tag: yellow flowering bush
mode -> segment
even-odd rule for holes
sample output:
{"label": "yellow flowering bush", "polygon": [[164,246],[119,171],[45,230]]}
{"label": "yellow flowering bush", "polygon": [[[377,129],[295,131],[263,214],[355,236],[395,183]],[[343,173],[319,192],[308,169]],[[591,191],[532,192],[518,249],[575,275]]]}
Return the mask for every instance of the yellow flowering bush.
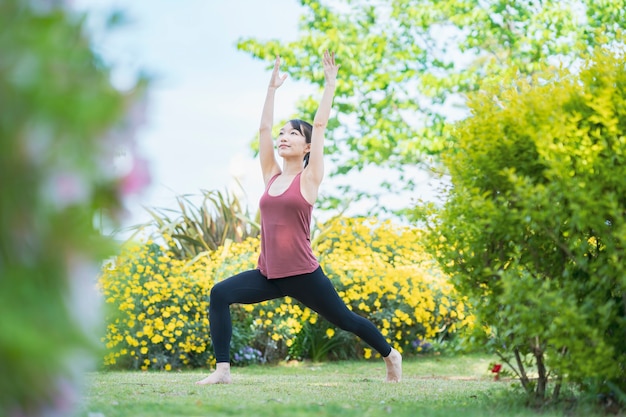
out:
{"label": "yellow flowering bush", "polygon": [[[432,258],[421,248],[421,232],[415,228],[398,226],[389,221],[361,218],[338,218],[325,225],[313,241],[314,249],[319,258],[323,268],[350,309],[373,321],[396,349],[408,355],[422,352],[433,341],[440,341],[473,323],[473,318],[466,304],[440,272]],[[373,354],[367,345],[357,343],[356,338],[343,332],[336,331],[333,326],[290,298],[260,304],[251,308],[257,333],[267,335],[268,341],[274,345],[285,344],[291,356],[323,359],[329,352],[340,358],[363,355],[366,359]]]}
{"label": "yellow flowering bush", "polygon": [[[165,235],[165,246],[151,241],[143,243],[128,243],[115,259],[105,265],[99,281],[99,285],[109,309],[105,339],[106,352],[103,363],[107,366],[138,369],[161,369],[168,370],[186,367],[196,367],[214,363],[213,349],[210,342],[208,312],[210,290],[214,283],[238,272],[255,266],[255,254],[258,250],[258,239],[254,238],[235,244],[229,242],[214,252],[200,254],[190,261],[179,260],[167,249],[172,243],[169,236]],[[252,320],[243,306],[233,306],[231,310],[234,321],[237,325],[233,333],[233,356],[247,346],[253,336],[251,328]]]}
{"label": "yellow flowering bush", "polygon": [[473,320],[461,295],[457,294],[452,286],[438,268],[436,263],[424,249],[420,230],[413,227],[399,226],[389,220],[381,222],[371,219],[342,218],[335,221],[318,247],[318,252],[323,253],[324,265],[328,274],[338,279],[337,287],[345,301],[356,312],[367,317],[378,325],[384,335],[393,340],[396,348],[407,353],[421,351],[425,341],[442,340],[458,330],[471,325]]}
{"label": "yellow flowering bush", "polygon": [[174,259],[157,244],[152,241],[142,244],[128,244],[116,259],[104,267],[100,280],[100,286],[107,304],[113,307],[108,319],[105,341],[107,351],[104,361],[105,365],[144,369],[154,368],[167,370],[184,366],[201,366],[211,362],[213,358],[211,350],[206,348],[209,337],[207,312],[209,291],[213,283],[210,273],[210,264],[205,256],[189,262]]}
{"label": "yellow flowering bush", "polygon": [[[110,315],[105,340],[107,350],[105,365],[145,369],[169,369],[211,365],[214,361],[210,340],[208,313],[210,288],[215,283],[247,269],[256,268],[260,244],[256,237],[237,243],[228,241],[217,250],[201,254],[188,261],[177,260],[161,245],[152,242],[130,245],[112,262],[104,268],[100,283],[106,301],[115,313]],[[340,218],[325,224],[312,243],[325,271],[350,309],[373,321],[396,349],[408,355],[420,352],[432,341],[443,339],[472,323],[472,317],[465,304],[422,248],[419,230],[370,219]],[[230,306],[234,329],[230,355],[235,365],[292,358],[309,358],[313,359],[371,357],[373,352],[353,335],[339,330],[290,297],[257,304]]]}

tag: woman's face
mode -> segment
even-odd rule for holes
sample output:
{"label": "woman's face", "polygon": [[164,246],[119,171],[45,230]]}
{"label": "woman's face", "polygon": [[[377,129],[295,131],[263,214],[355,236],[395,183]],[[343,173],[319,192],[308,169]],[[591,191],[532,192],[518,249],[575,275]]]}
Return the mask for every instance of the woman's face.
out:
{"label": "woman's face", "polygon": [[305,154],[310,151],[310,144],[306,143],[306,139],[302,132],[296,129],[288,121],[280,130],[276,140],[276,147],[278,151],[278,155],[284,158],[295,157],[302,159]]}

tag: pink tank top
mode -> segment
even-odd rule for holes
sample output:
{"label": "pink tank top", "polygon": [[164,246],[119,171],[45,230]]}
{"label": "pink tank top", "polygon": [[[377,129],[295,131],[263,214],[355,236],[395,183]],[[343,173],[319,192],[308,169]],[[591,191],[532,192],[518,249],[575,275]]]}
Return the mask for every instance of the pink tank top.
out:
{"label": "pink tank top", "polygon": [[300,189],[300,180],[301,172],[294,177],[288,188],[281,195],[273,196],[268,194],[268,190],[279,174],[271,178],[260,200],[261,228],[261,250],[258,262],[258,268],[262,274],[271,279],[286,277],[313,272],[319,267],[319,263],[312,251],[310,239],[310,225],[313,206],[302,196]]}

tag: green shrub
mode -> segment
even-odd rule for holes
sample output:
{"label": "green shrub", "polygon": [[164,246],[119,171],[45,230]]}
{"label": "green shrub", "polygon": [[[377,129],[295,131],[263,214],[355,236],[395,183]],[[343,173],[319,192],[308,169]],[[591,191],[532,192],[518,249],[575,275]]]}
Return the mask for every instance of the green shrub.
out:
{"label": "green shrub", "polygon": [[468,296],[477,316],[478,342],[489,346],[509,364],[527,390],[541,403],[549,399],[548,389],[552,387],[552,398],[558,398],[562,381],[568,381],[589,392],[618,397],[626,391],[626,296],[626,69],[623,55],[599,50],[578,73],[555,71],[529,80],[513,78],[502,80],[471,98],[472,117],[460,123],[455,130],[457,146],[447,152],[446,161],[453,185],[444,208],[432,222],[431,246],[444,270],[450,274],[458,291]]}

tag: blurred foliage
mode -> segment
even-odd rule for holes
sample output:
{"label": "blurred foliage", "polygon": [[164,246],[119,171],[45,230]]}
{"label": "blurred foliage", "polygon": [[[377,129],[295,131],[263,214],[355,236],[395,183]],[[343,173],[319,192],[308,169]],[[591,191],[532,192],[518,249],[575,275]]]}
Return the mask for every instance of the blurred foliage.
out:
{"label": "blurred foliage", "polygon": [[[270,69],[276,55],[280,55],[284,63],[281,69],[294,79],[322,86],[324,80],[320,58],[324,49],[335,50],[340,67],[334,104],[335,115],[328,123],[326,151],[337,167],[331,175],[340,175],[372,165],[390,168],[398,174],[398,181],[384,181],[380,187],[396,192],[402,189],[412,190],[417,186],[403,170],[418,164],[437,164],[441,152],[456,140],[444,129],[447,122],[468,116],[465,100],[466,93],[478,90],[484,80],[514,68],[522,74],[532,74],[550,65],[569,67],[576,62],[581,52],[598,45],[620,43],[619,34],[626,26],[626,8],[623,0],[566,0],[557,2],[525,0],[391,0],[299,0],[302,7],[298,37],[288,42],[275,39],[263,40],[244,38],[238,42],[238,49],[267,62]],[[312,120],[317,106],[315,97],[305,97],[298,104],[297,117]],[[358,197],[359,192],[348,187],[332,197]],[[339,203],[333,199],[326,201],[331,206]]]}
{"label": "blurred foliage", "polygon": [[114,251],[113,241],[102,236],[94,224],[95,218],[115,224],[125,192],[135,188],[137,177],[115,176],[111,170],[114,153],[122,144],[132,149],[135,120],[126,116],[141,96],[142,88],[123,94],[111,87],[108,70],[93,53],[84,32],[82,18],[65,10],[62,2],[3,0],[0,5],[0,191],[0,317],[0,415],[21,416],[52,415],[70,415],[77,386],[75,380],[97,345],[96,329],[98,322],[97,295],[93,288],[102,259]]}
{"label": "blurred foliage", "polygon": [[[209,334],[208,309],[210,287],[215,283],[242,271],[255,268],[261,243],[256,236],[240,243],[230,242],[214,251],[206,252],[190,261],[177,260],[169,250],[171,242],[161,246],[151,242],[131,244],[103,270],[100,285],[107,302],[117,313],[108,317],[106,365],[146,369],[171,369],[206,365],[214,362]],[[473,317],[464,298],[456,292],[422,248],[418,230],[372,219],[339,218],[326,224],[324,243],[317,244],[323,268],[350,309],[373,321],[394,346],[408,356],[422,352],[426,341],[445,341],[453,339],[472,325]],[[349,333],[339,330],[293,299],[287,297],[258,304],[231,306],[234,330],[230,353],[234,364],[250,363],[252,359],[271,362],[289,358],[312,358],[316,360],[367,357],[373,356],[371,349]]]}
{"label": "blurred foliage", "polygon": [[256,237],[260,234],[259,212],[254,220],[245,205],[235,193],[227,191],[225,193],[215,190],[210,191],[202,190],[202,198],[199,205],[190,200],[193,196],[180,196],[176,198],[180,210],[164,208],[147,208],[153,219],[147,223],[137,227],[138,231],[148,231],[152,239],[168,242],[168,251],[177,259],[191,259],[207,251],[213,251],[229,242],[241,242],[250,237]]}
{"label": "blurred foliage", "polygon": [[511,368],[534,400],[540,403],[558,399],[562,383],[566,382],[611,404],[623,401],[626,390],[626,203],[626,74],[625,49],[613,47],[597,49],[579,71],[561,70],[521,78],[519,72],[506,78],[499,78],[469,99],[473,116],[458,124],[452,132],[457,144],[445,152],[445,163],[451,174],[452,184],[443,210],[426,218],[432,231],[430,246],[445,272],[450,274],[458,291],[468,296],[477,316],[476,341],[498,353]]}

